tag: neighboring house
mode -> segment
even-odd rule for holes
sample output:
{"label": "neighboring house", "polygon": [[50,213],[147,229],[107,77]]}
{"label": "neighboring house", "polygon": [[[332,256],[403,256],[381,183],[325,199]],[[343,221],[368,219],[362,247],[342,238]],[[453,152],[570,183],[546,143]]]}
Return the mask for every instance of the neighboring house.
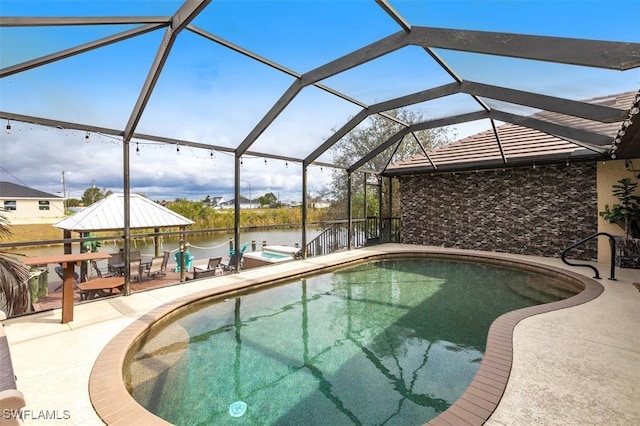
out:
{"label": "neighboring house", "polygon": [[[392,164],[384,171],[383,176],[399,178],[401,190],[402,220],[401,242],[406,243],[544,256],[559,257],[564,248],[597,232],[607,232],[621,236],[622,230],[598,217],[605,205],[616,203],[610,188],[621,178],[628,177],[636,180],[640,170],[640,154],[628,150],[624,160],[612,160],[608,150],[590,150],[569,140],[526,127],[504,124],[496,128],[497,138],[491,129],[432,150],[422,155]],[[585,130],[614,139],[620,128],[620,122],[600,123],[544,111],[531,117],[559,124],[570,121]],[[607,238],[602,238],[596,243],[590,243],[573,252],[571,256],[606,262],[609,251]],[[623,110],[629,110],[634,101],[634,92],[585,101],[592,104],[604,105]]]}
{"label": "neighboring house", "polygon": [[308,204],[310,208],[321,209],[325,208],[329,208],[331,205],[331,203],[327,201],[317,200],[315,201],[310,201]]}
{"label": "neighboring house", "polygon": [[[260,208],[260,203],[255,200],[251,200],[245,197],[240,196],[240,208],[243,209]],[[218,203],[218,208],[223,209],[231,209],[235,208],[235,199],[231,199],[231,200]]]}
{"label": "neighboring house", "polygon": [[13,225],[23,224],[46,223],[52,223],[56,222],[65,216],[64,207],[64,198],[24,186],[2,181],[0,184],[0,206],[4,209],[3,213]]}
{"label": "neighboring house", "polygon": [[215,208],[221,208],[220,206],[226,202],[224,198],[225,197],[211,197],[208,202],[204,203],[210,207]]}

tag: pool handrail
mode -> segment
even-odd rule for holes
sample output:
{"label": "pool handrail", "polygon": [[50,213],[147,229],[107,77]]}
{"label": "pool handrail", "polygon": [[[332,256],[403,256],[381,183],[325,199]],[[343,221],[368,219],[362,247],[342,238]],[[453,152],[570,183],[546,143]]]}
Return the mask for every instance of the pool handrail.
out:
{"label": "pool handrail", "polygon": [[599,272],[597,268],[589,264],[571,263],[566,259],[566,255],[568,251],[591,240],[603,235],[608,237],[611,251],[610,268],[610,275],[609,280],[616,281],[615,274],[615,238],[611,234],[603,232],[599,232],[589,236],[584,239],[572,244],[564,249],[561,256],[562,261],[566,264],[570,266],[586,267],[590,268],[594,271],[595,275],[593,278],[600,279]]}

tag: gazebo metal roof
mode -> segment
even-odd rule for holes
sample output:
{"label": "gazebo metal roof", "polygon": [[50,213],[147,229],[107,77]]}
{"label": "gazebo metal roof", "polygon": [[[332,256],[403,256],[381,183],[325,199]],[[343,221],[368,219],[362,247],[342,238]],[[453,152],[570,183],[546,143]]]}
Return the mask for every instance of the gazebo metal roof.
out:
{"label": "gazebo metal roof", "polygon": [[[66,230],[80,232],[115,230],[121,230],[125,228],[124,212],[125,194],[112,194],[55,224],[55,227]],[[130,194],[130,229],[154,228],[181,227],[192,225],[193,221],[168,209],[149,199],[138,194]]]}

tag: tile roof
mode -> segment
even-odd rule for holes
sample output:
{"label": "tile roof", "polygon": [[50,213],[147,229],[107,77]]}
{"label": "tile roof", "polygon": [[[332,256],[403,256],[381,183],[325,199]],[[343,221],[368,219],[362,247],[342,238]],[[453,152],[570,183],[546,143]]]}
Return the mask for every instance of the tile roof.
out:
{"label": "tile roof", "polygon": [[[537,130],[508,123],[496,127],[500,144],[496,139],[493,130],[487,130],[429,151],[427,156],[422,154],[391,164],[383,174],[389,176],[406,174],[479,169],[562,162],[588,159],[609,158],[606,153],[589,150],[572,141]],[[546,111],[534,114],[530,117],[553,123],[581,129],[611,137],[612,141],[621,126],[619,122],[603,123]],[[635,92],[626,93],[588,100],[589,103],[627,109],[633,103]]]}
{"label": "tile roof", "polygon": [[[57,228],[76,231],[118,230],[124,228],[124,194],[112,194],[93,204],[79,212],[55,224]],[[130,228],[152,228],[188,226],[195,222],[160,205],[149,199],[138,194],[130,194]]]}
{"label": "tile roof", "polygon": [[42,199],[63,198],[58,196],[48,193],[24,186],[4,181],[0,181],[0,198],[33,198]]}

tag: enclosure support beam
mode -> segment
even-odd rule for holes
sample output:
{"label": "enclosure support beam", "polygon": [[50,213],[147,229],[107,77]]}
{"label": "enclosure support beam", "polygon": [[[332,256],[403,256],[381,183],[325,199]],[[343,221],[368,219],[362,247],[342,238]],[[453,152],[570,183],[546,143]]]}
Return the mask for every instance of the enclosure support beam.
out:
{"label": "enclosure support beam", "polygon": [[302,258],[306,260],[307,254],[306,246],[307,244],[307,218],[308,210],[307,203],[308,205],[307,188],[308,183],[307,168],[303,164],[302,171],[302,229],[301,242]]}
{"label": "enclosure support beam", "polygon": [[347,224],[348,228],[347,233],[347,249],[350,250],[352,249],[352,223],[353,219],[352,214],[352,174],[349,172],[347,172],[347,219],[348,217]]}

